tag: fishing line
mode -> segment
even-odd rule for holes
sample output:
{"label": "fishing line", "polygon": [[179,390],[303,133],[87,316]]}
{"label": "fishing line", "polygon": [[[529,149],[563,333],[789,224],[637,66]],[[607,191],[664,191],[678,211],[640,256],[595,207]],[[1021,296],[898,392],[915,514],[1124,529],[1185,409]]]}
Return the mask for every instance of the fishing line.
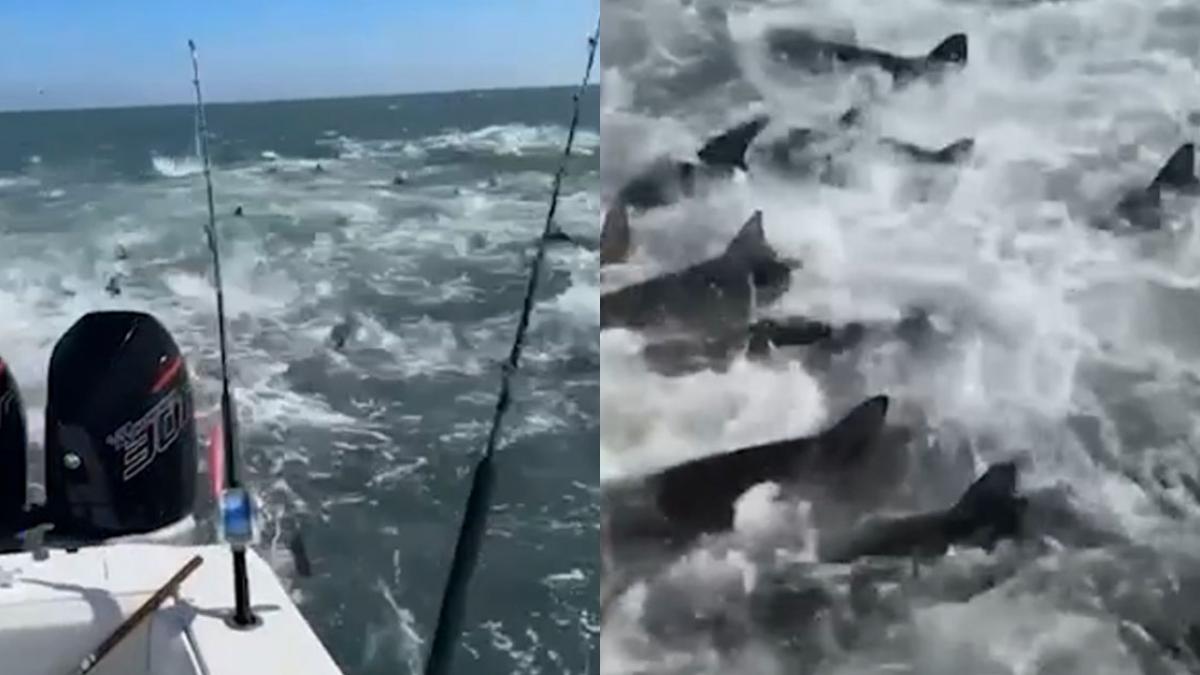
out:
{"label": "fishing line", "polygon": [[508,357],[503,366],[499,393],[485,448],[473,470],[473,477],[452,559],[425,668],[425,675],[444,675],[448,673],[455,646],[462,632],[462,620],[467,588],[476,566],[484,533],[495,480],[494,455],[505,415],[511,402],[512,379],[518,368],[540,279],[547,243],[553,232],[561,185],[571,153],[580,115],[580,102],[589,82],[599,38],[600,23],[598,17],[594,31],[588,39],[588,58],[583,80],[573,96],[573,111],[563,155],[555,175],[548,212],[532,263],[514,340]]}

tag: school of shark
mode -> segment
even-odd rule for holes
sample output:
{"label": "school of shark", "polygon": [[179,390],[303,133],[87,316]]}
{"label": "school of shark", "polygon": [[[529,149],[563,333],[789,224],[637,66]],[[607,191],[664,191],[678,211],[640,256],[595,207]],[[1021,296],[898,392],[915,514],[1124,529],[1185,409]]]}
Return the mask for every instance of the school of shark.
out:
{"label": "school of shark", "polygon": [[[899,402],[886,391],[855,390],[864,383],[852,377],[855,361],[886,341],[917,353],[935,350],[952,338],[954,327],[933,320],[937,306],[911,306],[898,320],[837,322],[788,312],[780,303],[807,262],[784,253],[768,239],[766,224],[779,215],[763,208],[749,213],[718,255],[604,291],[600,300],[601,331],[629,331],[639,336],[643,367],[660,377],[676,378],[704,371],[725,372],[737,359],[782,367],[791,362],[823,375],[859,403],[834,411],[818,432],[730,448],[642,473],[605,480],[602,486],[602,622],[622,603],[639,604],[638,626],[658,643],[686,650],[703,643],[724,654],[743,654],[763,638],[789,646],[798,672],[809,672],[823,630],[816,618],[831,602],[810,578],[855,563],[889,560],[916,578],[924,561],[956,555],[994,555],[1000,546],[1099,546],[1119,535],[1095,527],[1052,492],[1022,489],[1020,457],[979,466],[946,503],[922,510],[897,511],[890,500],[911,467],[922,462],[912,441],[931,431],[917,414],[893,420]],[[869,131],[863,123],[895,93],[914,85],[953,88],[969,62],[970,35],[952,33],[922,54],[896,54],[866,45],[832,40],[783,24],[764,31],[762,47],[776,67],[829,77],[848,77],[867,69],[889,80],[887,91],[810,128],[798,128],[774,114],[755,113],[726,128],[714,128],[692,157],[662,156],[645,162],[609,192],[598,251],[604,271],[630,266],[639,246],[639,222],[655,212],[702,199],[729,183],[767,176],[794,184],[840,184],[861,147],[887,153],[901,166],[951,175],[972,159],[976,139],[958,138],[933,147]],[[1082,219],[1097,233],[1130,238],[1163,231],[1173,216],[1173,200],[1198,193],[1194,144],[1180,137],[1173,153],[1161,158],[1158,170],[1133,184],[1111,187],[1109,203]],[[701,599],[680,580],[679,564],[687,558],[735,550],[760,563],[755,583],[733,582],[738,600],[720,594]],[[806,523],[749,539],[738,527],[738,512],[765,490],[770,502],[803,505]],[[1176,648],[1181,662],[1197,665],[1195,644]],[[780,563],[784,550],[804,549],[803,563]],[[663,666],[658,672],[695,672]]]}

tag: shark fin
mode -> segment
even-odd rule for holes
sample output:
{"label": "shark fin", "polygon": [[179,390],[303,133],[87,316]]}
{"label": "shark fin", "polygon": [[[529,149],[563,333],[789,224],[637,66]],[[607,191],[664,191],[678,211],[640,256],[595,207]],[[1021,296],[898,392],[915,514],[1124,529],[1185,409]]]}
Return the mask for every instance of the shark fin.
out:
{"label": "shark fin", "polygon": [[950,64],[965,64],[968,59],[968,36],[963,33],[955,33],[946,38],[928,53],[926,57],[926,62],[932,62]]}
{"label": "shark fin", "polygon": [[745,160],[745,155],[749,146],[769,122],[769,117],[765,115],[758,115],[752,119],[736,126],[708,140],[698,153],[699,160],[710,166],[728,166],[748,170]]}
{"label": "shark fin", "polygon": [[547,243],[575,243],[573,238],[559,227],[556,223],[546,232],[544,237]]}
{"label": "shark fin", "polygon": [[1016,535],[1020,529],[1020,522],[1027,503],[1026,499],[1017,495],[1017,465],[1010,461],[991,465],[984,474],[973,483],[948,513],[947,525],[953,533],[959,536],[974,532],[984,533],[994,541],[1003,537]]}
{"label": "shark fin", "polygon": [[1160,170],[1151,184],[1151,187],[1160,187],[1183,188],[1195,186],[1198,182],[1195,172],[1195,149],[1193,143],[1184,143],[1173,153]]}
{"label": "shark fin", "polygon": [[1009,497],[1015,493],[1017,482],[1017,471],[1015,463],[1010,462],[991,465],[984,474],[973,483],[954,506],[954,510],[962,512],[975,512],[1001,498]]}
{"label": "shark fin", "polygon": [[617,202],[607,211],[603,225],[601,236],[600,255],[601,265],[625,262],[629,256],[631,245],[631,234],[626,205],[622,202]]}
{"label": "shark fin", "polygon": [[855,407],[839,421],[820,435],[820,456],[814,459],[822,464],[847,465],[858,459],[883,430],[890,399],[883,394],[866,400]]}
{"label": "shark fin", "polygon": [[763,225],[763,216],[761,210],[756,210],[745,223],[728,246],[724,254],[726,256],[745,256],[751,259],[757,258],[764,250],[771,251],[769,245],[766,241]]}

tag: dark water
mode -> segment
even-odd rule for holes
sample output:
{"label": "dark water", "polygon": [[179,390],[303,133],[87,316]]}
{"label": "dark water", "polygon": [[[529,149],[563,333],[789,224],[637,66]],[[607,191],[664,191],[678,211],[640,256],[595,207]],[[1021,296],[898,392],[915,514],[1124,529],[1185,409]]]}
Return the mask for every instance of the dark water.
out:
{"label": "dark water", "polygon": [[[317,159],[338,157],[338,149],[329,142],[329,130],[361,139],[420,139],[453,128],[468,130],[515,123],[533,126],[562,125],[569,121],[572,89],[550,88],[529,90],[503,90],[271,102],[248,104],[212,104],[205,106],[212,139],[212,160],[219,165],[258,159],[261,152],[268,149],[285,156]],[[114,177],[152,179],[157,175],[146,161],[147,153],[174,157],[194,152],[193,136],[185,132],[194,126],[194,106],[180,106],[0,113],[0,174],[25,170],[29,156],[40,156],[47,164],[91,169],[101,179]],[[583,128],[598,128],[599,87],[590,87],[582,100],[581,121]],[[446,163],[469,159],[470,153],[447,151],[434,159]],[[498,161],[498,157],[476,159]]]}
{"label": "dark water", "polygon": [[[571,88],[209,106],[216,196],[221,229],[235,377],[249,480],[265,501],[263,551],[292,586],[306,616],[347,674],[409,673],[420,663],[436,612],[474,456],[483,446],[499,382],[499,365],[511,344],[534,240],[539,235],[571,111]],[[150,310],[177,336],[199,381],[199,407],[211,414],[216,402],[215,317],[201,226],[205,212],[191,107],[156,107],[0,114],[0,351],[20,380],[35,425],[45,402],[45,365],[53,342],[83,311],[118,307]],[[566,248],[551,251],[499,460],[496,503],[467,610],[467,631],[456,672],[568,673],[598,671],[595,563],[598,420],[597,265],[594,252]],[[558,213],[564,230],[594,235],[598,227],[598,87],[584,96],[581,131]],[[315,576],[295,580],[281,539],[303,528]],[[328,332],[350,312],[359,323],[343,354],[328,348]],[[102,289],[110,275],[122,274],[123,294],[111,299]],[[120,242],[130,259],[117,262],[113,251]]]}

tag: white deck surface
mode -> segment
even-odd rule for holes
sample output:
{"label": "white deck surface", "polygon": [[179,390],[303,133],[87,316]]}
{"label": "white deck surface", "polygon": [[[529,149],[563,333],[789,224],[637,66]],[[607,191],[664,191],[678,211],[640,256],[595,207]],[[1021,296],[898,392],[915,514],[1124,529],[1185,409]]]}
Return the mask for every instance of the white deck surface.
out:
{"label": "white deck surface", "polygon": [[30,553],[0,554],[0,673],[7,675],[68,675],[131,613],[197,553],[205,562],[181,585],[177,599],[170,599],[91,672],[97,675],[229,675],[251,673],[267,675],[343,675],[297,609],[268,565],[252,551],[247,553],[252,605],[263,624],[246,632],[230,628],[225,622],[233,607],[232,561],[228,546],[179,546],[139,543],[125,543],[82,549],[74,554],[52,549],[47,560],[36,561]]}

